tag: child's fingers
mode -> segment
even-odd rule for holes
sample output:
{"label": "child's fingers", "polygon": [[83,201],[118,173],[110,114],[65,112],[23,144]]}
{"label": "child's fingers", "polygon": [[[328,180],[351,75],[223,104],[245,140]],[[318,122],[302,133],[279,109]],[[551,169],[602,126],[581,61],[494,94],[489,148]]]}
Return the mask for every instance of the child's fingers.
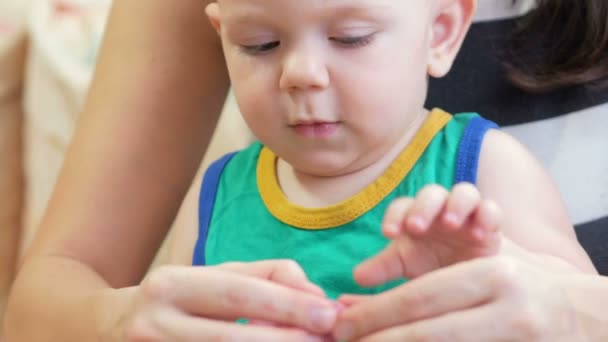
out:
{"label": "child's fingers", "polygon": [[480,204],[475,215],[474,215],[472,224],[474,228],[472,232],[474,238],[478,241],[485,240],[490,235],[498,235],[496,233],[499,229],[502,219],[502,211],[498,205],[492,200],[483,200]]}
{"label": "child's fingers", "polygon": [[377,286],[398,278],[405,274],[404,264],[401,259],[398,248],[398,247],[394,241],[386,248],[382,252],[360,264],[354,271],[354,278],[359,285],[366,287]]}
{"label": "child's fingers", "polygon": [[383,234],[390,239],[398,237],[401,234],[403,222],[414,200],[408,197],[403,197],[397,199],[391,203],[389,207],[386,211],[384,217],[382,227]]}
{"label": "child's fingers", "polygon": [[422,189],[417,196],[409,211],[408,215],[405,220],[405,229],[407,233],[414,235],[419,235],[424,234],[442,211],[449,195],[448,191],[439,185],[430,185]]}
{"label": "child's fingers", "polygon": [[497,231],[502,220],[502,211],[498,205],[494,201],[486,199],[487,200],[483,200],[479,208],[475,217],[476,220],[479,225],[490,228],[491,231]]}
{"label": "child's fingers", "polygon": [[481,196],[477,188],[473,185],[469,183],[458,183],[452,190],[443,213],[442,222],[446,228],[455,230],[462,226],[476,210],[481,201]]}

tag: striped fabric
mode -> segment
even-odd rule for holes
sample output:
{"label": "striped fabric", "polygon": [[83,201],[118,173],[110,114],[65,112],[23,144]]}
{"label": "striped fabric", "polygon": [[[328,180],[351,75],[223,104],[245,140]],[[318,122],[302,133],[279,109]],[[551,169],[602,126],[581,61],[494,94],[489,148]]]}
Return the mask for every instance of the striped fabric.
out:
{"label": "striped fabric", "polygon": [[518,17],[532,8],[533,0],[520,1],[514,6],[511,0],[479,0],[479,12],[452,71],[446,78],[431,81],[427,104],[429,108],[440,107],[455,113],[475,111],[498,124],[525,144],[548,169],[561,191],[576,229],[579,240],[600,272],[608,275],[608,151],[608,90],[599,90],[581,86],[540,95],[526,93],[511,86],[506,79],[504,70],[501,66],[501,53]]}

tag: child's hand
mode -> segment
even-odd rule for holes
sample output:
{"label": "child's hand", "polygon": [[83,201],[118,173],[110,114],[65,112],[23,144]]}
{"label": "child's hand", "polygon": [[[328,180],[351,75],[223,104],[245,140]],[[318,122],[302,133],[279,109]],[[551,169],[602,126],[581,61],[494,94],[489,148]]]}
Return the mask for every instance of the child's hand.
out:
{"label": "child's hand", "polygon": [[415,198],[402,198],[394,201],[386,212],[382,228],[384,235],[393,240],[383,252],[360,265],[355,272],[355,279],[362,285],[372,286],[403,276],[413,278],[433,270],[466,260],[497,254],[499,247],[500,237],[499,230],[501,219],[501,211],[494,202],[482,198],[477,188],[470,184],[462,183],[455,186],[451,192],[435,185],[424,187]]}

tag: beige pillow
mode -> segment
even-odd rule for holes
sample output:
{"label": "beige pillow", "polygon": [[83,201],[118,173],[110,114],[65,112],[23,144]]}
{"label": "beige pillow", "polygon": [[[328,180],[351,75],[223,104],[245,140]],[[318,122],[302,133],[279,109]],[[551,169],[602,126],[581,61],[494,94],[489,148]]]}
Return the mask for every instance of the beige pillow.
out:
{"label": "beige pillow", "polygon": [[75,126],[76,119],[83,103],[94,68],[94,61],[101,38],[110,4],[109,0],[94,0],[62,1],[70,6],[68,11],[64,6],[53,6],[54,0],[33,0],[28,26],[30,41],[27,61],[24,100],[25,122],[25,145],[24,155],[26,186],[24,214],[24,229],[21,241],[21,256],[25,253],[31,242],[41,219],[54,186]]}

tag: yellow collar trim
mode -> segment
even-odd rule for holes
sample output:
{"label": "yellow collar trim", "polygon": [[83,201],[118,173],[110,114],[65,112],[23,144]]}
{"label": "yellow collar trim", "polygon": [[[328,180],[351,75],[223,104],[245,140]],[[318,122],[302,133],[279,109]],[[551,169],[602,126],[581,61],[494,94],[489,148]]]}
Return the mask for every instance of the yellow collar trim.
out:
{"label": "yellow collar trim", "polygon": [[279,220],[289,225],[304,229],[317,230],[338,227],[354,220],[367,212],[378,204],[399,185],[415,164],[438,132],[450,121],[451,115],[439,109],[434,109],[409,144],[385,172],[385,173],[357,194],[337,204],[322,208],[308,208],[296,205],[290,202],[280,188],[276,172],[277,155],[265,147],[261,150],[257,166],[257,183],[262,200],[269,211]]}

